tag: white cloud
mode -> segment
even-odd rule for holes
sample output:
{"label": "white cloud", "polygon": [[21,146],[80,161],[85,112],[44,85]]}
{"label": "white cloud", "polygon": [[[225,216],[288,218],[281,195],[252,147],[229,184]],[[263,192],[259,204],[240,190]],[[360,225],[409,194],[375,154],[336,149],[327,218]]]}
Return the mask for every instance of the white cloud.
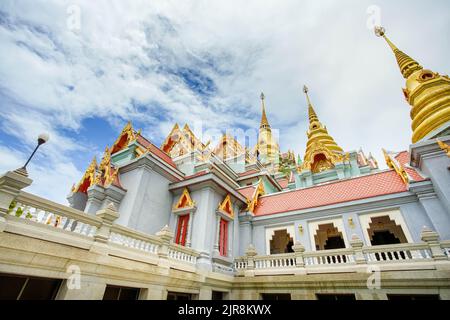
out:
{"label": "white cloud", "polygon": [[[307,83],[318,115],[336,141],[346,150],[362,148],[367,152],[372,151],[382,164],[381,148],[406,150],[411,139],[409,107],[403,99],[401,89],[404,83],[389,47],[366,28],[367,8],[374,3],[370,1],[148,1],[30,1],[3,1],[0,5],[0,94],[2,130],[32,147],[39,131],[49,131],[52,137],[45,155],[52,173],[38,179],[50,185],[66,183],[65,191],[80,178],[74,154],[88,152],[98,153],[104,146],[80,145],[77,135],[85,118],[95,116],[107,119],[119,130],[120,123],[128,119],[143,122],[143,132],[155,140],[162,140],[175,122],[192,124],[201,120],[205,129],[239,126],[257,127],[260,119],[259,92],[265,91],[269,119],[273,127],[280,130],[280,147],[304,154],[307,127],[306,106],[301,87]],[[446,73],[450,39],[443,34],[450,28],[450,13],[448,1],[434,1],[432,5],[421,1],[383,1],[376,3],[381,9],[381,22],[386,26],[388,34],[399,47],[432,70]],[[67,8],[72,5],[79,6],[81,14],[80,31],[67,29]],[[2,169],[18,159],[7,155],[11,148],[2,146]],[[59,190],[46,190],[40,191],[61,202],[65,199]],[[187,78],[197,82],[196,89],[186,83]]]}

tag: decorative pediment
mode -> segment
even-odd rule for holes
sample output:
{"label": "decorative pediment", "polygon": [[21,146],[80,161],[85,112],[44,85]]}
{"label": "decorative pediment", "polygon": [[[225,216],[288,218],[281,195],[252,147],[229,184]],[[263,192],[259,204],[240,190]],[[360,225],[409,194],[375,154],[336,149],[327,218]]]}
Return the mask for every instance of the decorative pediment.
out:
{"label": "decorative pediment", "polygon": [[110,185],[114,182],[119,186],[120,186],[118,179],[118,168],[114,168],[111,162],[111,154],[110,149],[106,146],[102,160],[98,168],[98,172],[95,179],[94,184],[99,185],[104,187],[108,187]]}
{"label": "decorative pediment", "polygon": [[126,126],[123,129],[121,133],[114,143],[112,147],[111,148],[111,154],[113,154],[126,148],[131,142],[136,140],[136,135],[131,123],[132,122],[128,122]]}
{"label": "decorative pediment", "polygon": [[118,168],[114,168],[111,162],[111,152],[107,146],[99,166],[95,158],[94,158],[83,176],[78,184],[72,187],[72,193],[78,192],[87,193],[87,190],[93,185],[98,185],[103,187],[107,187],[113,184],[123,189],[120,183],[118,174],[119,172]]}
{"label": "decorative pediment", "polygon": [[448,145],[445,143],[439,140],[437,140],[437,142],[441,149],[445,152],[448,157],[450,157],[450,145]]}
{"label": "decorative pediment", "polygon": [[304,160],[299,170],[309,170],[314,173],[318,173],[326,170],[333,169],[336,163],[341,162],[349,161],[349,153],[342,153],[334,152],[331,150],[324,144],[319,141],[314,141],[305,155]]}
{"label": "decorative pediment", "polygon": [[252,198],[251,200],[247,200],[247,208],[246,210],[253,213],[258,203],[259,197],[265,194],[265,192],[264,185],[262,179],[259,179],[258,184],[252,196]]}
{"label": "decorative pediment", "polygon": [[181,156],[189,153],[195,150],[199,150],[201,151],[205,149],[205,145],[196,137],[187,124],[181,130],[177,123],[175,124],[171,131],[161,146],[161,149],[173,158]]}
{"label": "decorative pediment", "polygon": [[219,205],[218,210],[219,210],[226,213],[231,217],[234,217],[234,211],[232,206],[230,194],[228,194],[225,198]]}
{"label": "decorative pediment", "polygon": [[244,154],[245,154],[246,151],[238,141],[233,137],[229,135],[225,134],[224,134],[219,142],[213,152],[219,157],[225,160],[226,159]]}
{"label": "decorative pediment", "polygon": [[173,210],[176,210],[186,208],[191,208],[195,207],[195,203],[191,198],[189,192],[187,188],[185,188],[177,203],[174,205]]}
{"label": "decorative pediment", "polygon": [[72,187],[72,191],[73,193],[78,192],[86,193],[88,188],[94,183],[96,175],[97,166],[97,162],[95,156],[86,170],[83,176],[77,185]]}
{"label": "decorative pediment", "polygon": [[394,169],[406,185],[407,184],[409,183],[409,177],[407,173],[403,167],[399,164],[395,157],[390,155],[385,149],[382,149],[386,162],[389,168]]}

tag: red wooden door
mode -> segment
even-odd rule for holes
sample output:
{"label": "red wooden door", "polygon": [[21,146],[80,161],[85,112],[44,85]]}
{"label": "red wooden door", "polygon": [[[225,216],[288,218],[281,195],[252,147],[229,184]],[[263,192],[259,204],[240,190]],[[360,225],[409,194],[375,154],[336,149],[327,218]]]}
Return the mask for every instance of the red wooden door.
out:
{"label": "red wooden door", "polygon": [[228,221],[224,220],[226,219],[221,218],[220,222],[220,226],[219,237],[220,237],[219,244],[219,252],[221,256],[227,256],[228,233]]}
{"label": "red wooden door", "polygon": [[178,244],[185,246],[186,242],[187,231],[189,220],[189,215],[178,216],[178,223],[175,242]]}

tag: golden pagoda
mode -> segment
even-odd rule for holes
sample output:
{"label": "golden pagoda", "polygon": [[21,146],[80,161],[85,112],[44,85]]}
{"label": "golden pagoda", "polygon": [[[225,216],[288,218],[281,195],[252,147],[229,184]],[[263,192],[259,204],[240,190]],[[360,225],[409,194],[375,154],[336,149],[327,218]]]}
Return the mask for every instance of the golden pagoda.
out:
{"label": "golden pagoda", "polygon": [[320,122],[310,100],[308,93],[308,89],[305,85],[303,89],[306,96],[308,106],[309,126],[307,133],[308,140],[304,160],[300,168],[302,170],[310,170],[314,173],[320,172],[334,168],[336,162],[342,161],[343,157],[343,151],[341,147],[339,147],[332,137],[328,133],[327,128]]}
{"label": "golden pagoda", "polygon": [[448,134],[450,119],[450,79],[448,75],[444,75],[425,69],[416,61],[400,50],[387,38],[383,27],[375,27],[375,35],[384,38],[394,53],[396,59],[401,72],[406,81],[406,86],[403,90],[405,98],[412,107],[410,114],[412,121],[412,142],[415,143],[425,138],[434,138],[443,135]]}
{"label": "golden pagoda", "polygon": [[279,146],[273,137],[271,128],[266,115],[265,104],[265,98],[264,93],[261,93],[260,99],[261,97],[262,114],[259,131],[258,137],[258,141],[256,147],[256,152],[262,164],[273,164],[277,165],[279,160]]}

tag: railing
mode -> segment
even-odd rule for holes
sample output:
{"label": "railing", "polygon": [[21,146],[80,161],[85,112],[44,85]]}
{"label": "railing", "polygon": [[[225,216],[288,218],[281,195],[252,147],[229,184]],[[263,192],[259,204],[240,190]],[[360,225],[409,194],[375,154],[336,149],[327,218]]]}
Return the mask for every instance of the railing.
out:
{"label": "railing", "polygon": [[450,259],[450,240],[444,240],[446,241],[441,241],[440,244],[441,249],[442,249],[444,254]]}
{"label": "railing", "polygon": [[158,254],[158,248],[161,243],[161,241],[158,237],[151,235],[144,234],[119,225],[113,225],[111,228],[111,234],[110,232],[109,242],[121,245],[122,246],[135,249],[154,254]]}
{"label": "railing", "polygon": [[237,259],[236,257],[234,264],[234,268],[237,270],[242,270],[247,269],[248,265],[248,259],[245,257],[238,257]]}
{"label": "railing", "polygon": [[326,265],[345,264],[351,264],[355,262],[354,255],[354,251],[351,249],[337,249],[335,250],[327,250],[308,252],[303,254],[304,262],[306,266]]}
{"label": "railing", "polygon": [[[10,205],[6,215],[7,225],[6,232],[28,235],[32,232],[34,237],[66,244],[85,249],[92,249],[99,242],[107,244],[106,253],[112,255],[142,261],[149,263],[158,264],[160,260],[168,260],[161,265],[189,271],[195,271],[198,254],[195,250],[172,243],[173,235],[167,228],[162,235],[150,235],[113,223],[117,216],[117,212],[102,212],[103,216],[90,215],[83,212],[39,197],[25,192],[21,191]],[[60,232],[66,233],[64,237]],[[49,233],[49,229],[55,231]],[[73,235],[73,237],[66,236]]]}
{"label": "railing", "polygon": [[8,211],[8,214],[26,220],[71,232],[90,237],[93,237],[102,222],[102,220],[94,216],[90,216],[78,210],[49,201],[25,192],[21,192],[14,202],[12,202]]}
{"label": "railing", "polygon": [[197,260],[197,258],[199,255],[195,250],[179,245],[172,243],[169,248],[168,253],[168,257],[173,260],[192,264],[196,264]]}
{"label": "railing", "polygon": [[411,244],[407,244],[385,245],[369,247],[362,248],[365,255],[368,263],[389,262],[403,261],[412,260],[416,261],[419,260],[432,259],[431,251],[427,243],[421,243],[417,244],[413,243]]}
{"label": "railing", "polygon": [[422,263],[429,264],[428,268],[433,269],[438,261],[448,262],[450,259],[450,241],[395,244],[391,245],[371,246],[363,246],[362,241],[354,241],[354,247],[342,249],[313,251],[307,252],[302,248],[293,253],[260,256],[254,251],[250,254],[235,259],[234,268],[238,276],[278,274],[299,274],[327,272],[357,272],[357,270],[365,265],[377,264],[389,270],[401,270],[406,263]]}
{"label": "railing", "polygon": [[292,268],[296,266],[295,263],[295,257],[294,257],[290,254],[274,254],[276,255],[264,256],[259,256],[255,257],[254,264],[255,262],[255,269],[261,269],[282,268]]}

